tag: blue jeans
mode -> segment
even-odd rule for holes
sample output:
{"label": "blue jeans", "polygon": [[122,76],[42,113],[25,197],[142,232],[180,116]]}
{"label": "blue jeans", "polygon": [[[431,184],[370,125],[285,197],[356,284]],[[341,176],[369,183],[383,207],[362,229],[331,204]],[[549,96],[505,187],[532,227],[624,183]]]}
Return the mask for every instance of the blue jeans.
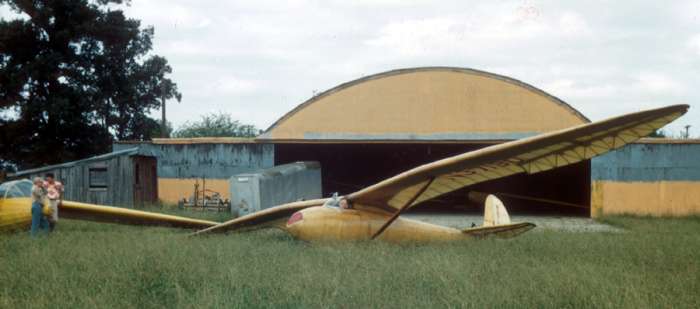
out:
{"label": "blue jeans", "polygon": [[48,227],[49,225],[47,220],[43,213],[43,205],[38,202],[32,202],[31,213],[32,217],[31,224],[31,228],[30,232],[31,236],[36,236],[40,232],[44,233],[48,231]]}

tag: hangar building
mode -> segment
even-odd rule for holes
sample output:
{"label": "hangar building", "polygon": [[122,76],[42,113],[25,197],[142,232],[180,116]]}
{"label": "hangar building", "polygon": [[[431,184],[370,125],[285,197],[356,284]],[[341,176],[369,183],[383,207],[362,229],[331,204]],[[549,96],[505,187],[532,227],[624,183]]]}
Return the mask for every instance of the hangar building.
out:
{"label": "hangar building", "polygon": [[[270,127],[258,140],[275,143],[275,165],[302,160],[320,161],[322,168],[324,193],[336,192],[349,193],[419,165],[493,144],[587,123],[588,119],[564,102],[530,85],[507,77],[470,69],[435,67],[391,71],[363,78],[340,85],[312,98],[285,115]],[[472,189],[489,192],[507,191],[519,195],[531,195],[583,206],[590,205],[590,163],[586,161],[569,167],[530,176],[523,175],[478,185]],[[467,189],[436,200],[430,210],[466,205]],[[559,212],[561,207],[534,209],[532,203],[517,202],[529,211],[544,211],[555,209]],[[588,209],[570,208],[567,212],[589,213]],[[517,212],[512,201],[509,208]]]}
{"label": "hangar building", "polygon": [[[447,67],[426,67],[395,70],[369,76],[340,85],[311,98],[283,116],[256,139],[211,138],[193,139],[155,139],[151,142],[137,142],[158,158],[158,192],[161,199],[171,202],[190,195],[192,186],[198,178],[203,178],[227,197],[228,179],[231,175],[298,161],[317,161],[321,163],[323,192],[327,196],[334,192],[346,194],[424,163],[502,142],[587,123],[588,119],[565,102],[533,86],[508,77],[471,69]],[[512,213],[568,214],[589,216],[609,213],[674,214],[700,213],[700,198],[697,194],[673,195],[700,184],[700,163],[693,159],[700,151],[700,144],[687,141],[674,144],[647,140],[604,156],[562,168],[532,175],[517,175],[476,185],[436,199],[430,209],[450,210],[454,208],[481,211],[480,205],[469,205],[466,198],[469,190],[510,193],[511,197],[503,198]],[[643,186],[648,194],[661,196],[643,209],[619,204]],[[684,161],[671,161],[665,158],[682,149]],[[115,150],[134,147],[134,142],[115,143]],[[651,176],[648,164],[656,164]],[[682,174],[676,164],[684,164]],[[547,201],[561,202],[557,206]]]}

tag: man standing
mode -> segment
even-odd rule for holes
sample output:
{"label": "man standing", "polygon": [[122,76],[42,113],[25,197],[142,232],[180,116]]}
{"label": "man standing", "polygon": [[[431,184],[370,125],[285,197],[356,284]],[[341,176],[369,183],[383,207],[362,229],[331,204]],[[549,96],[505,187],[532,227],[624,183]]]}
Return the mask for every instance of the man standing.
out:
{"label": "man standing", "polygon": [[43,212],[43,205],[46,194],[43,184],[42,178],[37,177],[33,179],[33,184],[31,192],[31,199],[32,203],[31,210],[31,214],[32,218],[31,223],[31,228],[30,232],[31,236],[36,236],[40,232],[44,232],[48,227],[48,223],[46,218]]}
{"label": "man standing", "polygon": [[46,182],[45,180],[44,186],[47,192],[47,196],[49,200],[49,207],[51,210],[51,215],[48,220],[49,224],[49,232],[54,230],[58,220],[58,206],[62,199],[62,195],[64,190],[62,183],[55,181],[53,173],[47,173],[45,176]]}

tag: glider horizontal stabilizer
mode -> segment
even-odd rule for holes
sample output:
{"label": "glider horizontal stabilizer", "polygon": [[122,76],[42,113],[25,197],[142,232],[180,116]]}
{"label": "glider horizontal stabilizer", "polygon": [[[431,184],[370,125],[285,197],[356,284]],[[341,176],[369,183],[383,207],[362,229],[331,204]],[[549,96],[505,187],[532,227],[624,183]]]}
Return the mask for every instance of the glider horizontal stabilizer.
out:
{"label": "glider horizontal stabilizer", "polygon": [[537,226],[532,223],[524,222],[522,223],[518,223],[501,225],[489,226],[477,227],[464,230],[463,231],[464,234],[478,238],[492,237],[503,238],[511,238],[526,232]]}

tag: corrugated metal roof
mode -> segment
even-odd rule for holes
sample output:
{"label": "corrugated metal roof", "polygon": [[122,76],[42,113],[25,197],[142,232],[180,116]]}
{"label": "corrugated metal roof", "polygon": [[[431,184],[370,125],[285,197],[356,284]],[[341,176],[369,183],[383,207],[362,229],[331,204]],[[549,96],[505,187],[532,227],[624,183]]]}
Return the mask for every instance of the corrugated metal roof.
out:
{"label": "corrugated metal roof", "polygon": [[155,138],[151,141],[116,141],[115,144],[132,144],[136,145],[141,144],[151,144],[158,145],[165,144],[163,145],[172,144],[248,144],[259,143],[255,138],[223,137],[198,137],[196,138]]}
{"label": "corrugated metal roof", "polygon": [[251,138],[225,137],[199,137],[195,138],[155,138],[152,140],[152,144],[236,144],[240,143],[244,144],[249,143],[256,143],[256,139]]}
{"label": "corrugated metal roof", "polygon": [[129,156],[136,155],[153,156],[153,154],[143,151],[138,147],[131,148],[117,151],[88,158],[54,165],[46,166],[38,168],[19,171],[9,176],[12,177],[17,177],[39,173],[60,168],[67,168],[82,164],[104,160],[119,156]]}

